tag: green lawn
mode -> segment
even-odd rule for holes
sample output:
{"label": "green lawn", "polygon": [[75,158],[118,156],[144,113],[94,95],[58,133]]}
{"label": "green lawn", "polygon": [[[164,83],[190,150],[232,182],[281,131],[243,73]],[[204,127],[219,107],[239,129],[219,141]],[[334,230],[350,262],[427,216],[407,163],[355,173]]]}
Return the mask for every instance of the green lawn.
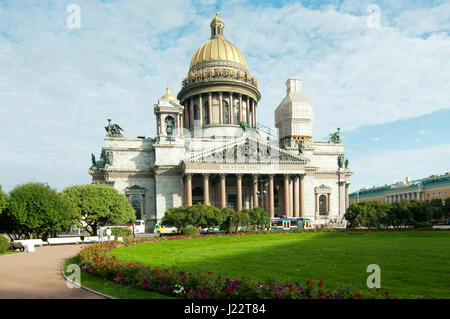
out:
{"label": "green lawn", "polygon": [[[81,271],[81,285],[83,286],[110,296],[115,298],[124,299],[174,299],[174,298],[154,292],[151,292],[116,283],[112,281],[108,281],[96,276],[83,271]],[[68,265],[73,264],[78,264],[78,260],[77,257],[73,257],[65,262],[64,267],[64,272],[68,275],[66,272]]]}
{"label": "green lawn", "polygon": [[351,284],[360,289],[367,289],[366,280],[370,274],[366,272],[368,264],[378,264],[381,268],[381,289],[391,292],[393,296],[401,298],[413,298],[418,294],[428,298],[442,297],[450,299],[450,231],[419,231],[415,232],[375,232],[260,234],[241,236],[213,237],[156,242],[112,250],[109,254],[116,255],[119,261],[124,262],[142,263],[152,266],[174,267],[191,272],[197,270],[234,277],[249,275],[255,280],[274,278],[292,283],[297,282],[304,282],[310,278],[325,281],[324,286],[331,288],[347,284]]}

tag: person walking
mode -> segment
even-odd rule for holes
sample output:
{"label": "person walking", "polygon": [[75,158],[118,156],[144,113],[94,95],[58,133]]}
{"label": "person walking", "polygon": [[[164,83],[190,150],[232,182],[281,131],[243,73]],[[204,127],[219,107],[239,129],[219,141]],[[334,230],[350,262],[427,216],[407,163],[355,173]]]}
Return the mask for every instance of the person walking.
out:
{"label": "person walking", "polygon": [[104,240],[104,230],[103,228],[99,228],[98,233],[99,237],[99,241],[101,244]]}
{"label": "person walking", "polygon": [[106,230],[106,234],[109,242],[111,241],[111,230],[109,226]]}

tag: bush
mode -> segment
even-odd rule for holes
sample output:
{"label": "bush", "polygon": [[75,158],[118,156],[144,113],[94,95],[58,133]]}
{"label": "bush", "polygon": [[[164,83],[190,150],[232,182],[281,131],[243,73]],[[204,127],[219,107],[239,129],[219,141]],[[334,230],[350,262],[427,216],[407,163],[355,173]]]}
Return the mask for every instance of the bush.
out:
{"label": "bush", "polygon": [[0,254],[4,253],[8,251],[10,246],[8,239],[7,240],[4,236],[0,235]]}
{"label": "bush", "polygon": [[132,229],[128,228],[120,227],[110,227],[111,229],[111,235],[115,237],[116,240],[119,237],[127,238],[131,236],[132,236]]}
{"label": "bush", "polygon": [[415,228],[418,229],[428,229],[433,228],[433,225],[431,223],[427,222],[418,222],[415,224]]}
{"label": "bush", "polygon": [[194,236],[199,234],[199,232],[198,228],[190,226],[189,226],[185,228],[181,231],[182,236],[183,235],[188,236]]}

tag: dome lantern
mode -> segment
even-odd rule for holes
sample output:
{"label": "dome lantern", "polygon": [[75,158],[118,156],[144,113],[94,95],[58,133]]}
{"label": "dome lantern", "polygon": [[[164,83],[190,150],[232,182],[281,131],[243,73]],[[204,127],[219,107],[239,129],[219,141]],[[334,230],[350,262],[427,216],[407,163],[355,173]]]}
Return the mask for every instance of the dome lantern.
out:
{"label": "dome lantern", "polygon": [[216,12],[216,14],[214,18],[212,20],[210,24],[211,30],[211,39],[221,37],[223,38],[224,36],[224,22],[222,18],[220,17],[218,12]]}

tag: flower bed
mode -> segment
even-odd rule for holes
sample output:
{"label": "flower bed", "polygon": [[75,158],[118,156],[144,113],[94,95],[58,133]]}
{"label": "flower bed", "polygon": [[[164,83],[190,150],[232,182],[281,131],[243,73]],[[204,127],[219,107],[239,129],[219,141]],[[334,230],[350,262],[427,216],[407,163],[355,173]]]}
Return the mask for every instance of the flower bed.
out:
{"label": "flower bed", "polygon": [[[217,236],[230,236],[234,234],[225,234],[215,235],[165,237],[152,239],[132,240],[126,240],[122,243],[112,242],[91,245],[87,246],[79,252],[79,262],[83,270],[109,280],[143,289],[181,298],[197,299],[201,298],[212,299],[250,298],[255,299],[331,299],[392,298],[389,292],[384,292],[377,289],[363,292],[355,291],[351,286],[334,289],[325,288],[323,280],[317,282],[311,279],[304,283],[284,283],[274,279],[263,282],[254,282],[249,277],[237,278],[230,278],[224,277],[211,271],[207,273],[195,272],[186,272],[177,268],[165,269],[155,266],[148,266],[140,264],[120,263],[114,257],[106,254],[113,249],[158,241]],[[246,235],[245,232],[238,235]]]}

